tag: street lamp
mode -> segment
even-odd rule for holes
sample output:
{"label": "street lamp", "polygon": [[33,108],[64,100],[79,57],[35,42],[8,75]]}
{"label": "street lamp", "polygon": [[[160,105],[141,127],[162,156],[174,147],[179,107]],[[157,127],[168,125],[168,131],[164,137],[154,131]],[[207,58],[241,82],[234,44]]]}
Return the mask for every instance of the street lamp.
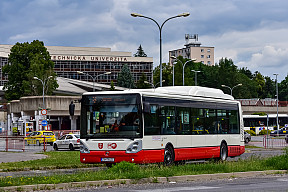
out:
{"label": "street lamp", "polygon": [[152,18],[145,16],[141,14],[135,13],[131,13],[131,16],[134,17],[142,17],[153,21],[154,22],[155,22],[159,29],[160,37],[160,67],[159,65],[160,69],[160,87],[162,87],[162,29],[165,23],[169,20],[174,19],[172,18],[182,17],[186,17],[190,15],[190,13],[183,13],[169,18],[164,21],[161,26],[159,25],[157,21]]}
{"label": "street lamp", "polygon": [[172,63],[173,67],[173,72],[172,70],[173,76],[173,87],[175,83],[174,67],[177,62],[176,61]]}
{"label": "street lamp", "polygon": [[182,73],[183,85],[184,87],[184,78],[185,80],[184,76],[185,77],[184,73],[185,75],[184,71],[186,64],[191,61],[194,62],[192,61],[196,61],[196,59],[191,59],[187,60],[183,65],[183,62],[175,57],[176,56],[171,56],[170,58],[178,60],[182,65]]}
{"label": "street lamp", "polygon": [[93,93],[95,90],[95,85],[94,87],[95,83],[95,80],[98,79],[99,76],[111,74],[111,72],[106,72],[102,74],[100,74],[95,77],[94,77],[91,75],[87,73],[85,73],[81,71],[77,71],[78,74],[81,74],[86,75],[92,78],[93,82]]}
{"label": "street lamp", "polygon": [[195,73],[195,86],[197,86],[197,73],[199,73],[203,71],[190,70]]}
{"label": "street lamp", "polygon": [[226,87],[230,89],[231,93],[231,96],[233,96],[232,93],[233,89],[239,86],[242,86],[242,84],[238,84],[233,87],[232,88],[226,85],[221,85],[222,87]]}
{"label": "street lamp", "polygon": [[46,109],[44,100],[44,96],[45,92],[44,94],[45,86],[46,84],[49,79],[53,77],[54,76],[50,76],[46,79],[42,80],[37,77],[33,77],[33,79],[38,80],[42,83],[43,89],[43,107],[42,105],[43,109]]}
{"label": "street lamp", "polygon": [[[154,85],[154,84],[147,81],[144,81],[145,84],[149,84],[153,86],[154,92],[156,87],[159,83],[161,82],[159,82]],[[165,82],[165,80],[162,80],[162,82]]]}
{"label": "street lamp", "polygon": [[278,87],[277,76],[280,74],[275,74],[277,73],[274,74],[272,74],[276,76],[275,82],[276,80],[275,84],[276,82],[276,96],[277,110],[276,122],[277,121],[276,123],[277,127],[277,132],[279,137],[279,127],[278,112]]}

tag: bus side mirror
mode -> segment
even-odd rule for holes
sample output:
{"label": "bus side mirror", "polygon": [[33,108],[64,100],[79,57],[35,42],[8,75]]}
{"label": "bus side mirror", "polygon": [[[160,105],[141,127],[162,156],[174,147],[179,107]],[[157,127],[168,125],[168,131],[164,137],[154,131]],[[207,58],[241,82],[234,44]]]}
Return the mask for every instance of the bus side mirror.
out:
{"label": "bus side mirror", "polygon": [[143,108],[143,112],[146,113],[150,113],[150,104],[148,103],[144,103]]}
{"label": "bus side mirror", "polygon": [[70,116],[74,116],[75,104],[73,102],[72,100],[69,106],[69,112]]}

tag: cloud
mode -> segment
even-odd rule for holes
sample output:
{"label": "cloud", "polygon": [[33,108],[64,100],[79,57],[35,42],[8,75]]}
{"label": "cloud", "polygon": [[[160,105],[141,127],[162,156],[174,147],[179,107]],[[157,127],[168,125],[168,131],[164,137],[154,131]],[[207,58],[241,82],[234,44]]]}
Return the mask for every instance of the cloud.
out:
{"label": "cloud", "polygon": [[185,12],[190,12],[191,16],[184,18],[177,18],[170,20],[163,26],[162,35],[163,62],[168,62],[168,51],[185,47],[184,34],[199,34],[199,41],[205,46],[215,46],[215,62],[218,62],[220,58],[225,57],[231,58],[238,67],[247,67],[253,72],[257,70],[264,74],[270,75],[272,71],[280,70],[286,76],[287,66],[286,61],[288,38],[286,37],[288,33],[288,1],[282,0],[246,0],[242,1],[236,0],[203,0],[199,1],[183,0],[175,2],[174,0],[143,0],[139,1],[131,0],[83,0],[0,0],[0,25],[4,26],[0,32],[0,44],[14,44],[18,42],[25,42],[37,39],[44,41],[45,45],[64,46],[80,46],[110,47],[114,51],[125,51],[135,53],[140,44],[148,56],[153,57],[155,67],[159,64],[159,29],[153,21],[143,18],[136,18],[129,16],[133,11],[154,18],[160,25],[169,17]]}

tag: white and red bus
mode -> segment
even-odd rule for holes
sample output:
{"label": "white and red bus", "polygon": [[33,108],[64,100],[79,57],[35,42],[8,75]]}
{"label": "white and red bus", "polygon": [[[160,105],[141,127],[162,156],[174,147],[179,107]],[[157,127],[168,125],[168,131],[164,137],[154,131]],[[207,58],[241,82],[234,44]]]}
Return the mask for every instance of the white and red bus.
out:
{"label": "white and red bus", "polygon": [[80,159],[82,163],[100,163],[111,164],[123,161],[138,163],[154,163],[163,162],[168,165],[178,161],[214,158],[224,160],[228,157],[238,156],[245,152],[244,139],[244,129],[240,103],[218,89],[195,86],[175,86],[173,87],[161,87],[154,89],[117,91],[93,92],[84,93],[81,102],[81,124],[80,135],[83,146],[80,150]]}

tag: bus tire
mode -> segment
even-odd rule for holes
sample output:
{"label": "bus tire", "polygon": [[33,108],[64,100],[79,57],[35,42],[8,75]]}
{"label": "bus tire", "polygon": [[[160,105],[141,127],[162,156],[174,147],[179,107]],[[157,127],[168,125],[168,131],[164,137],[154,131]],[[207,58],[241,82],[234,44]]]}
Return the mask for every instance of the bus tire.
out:
{"label": "bus tire", "polygon": [[220,148],[220,158],[218,158],[222,161],[226,161],[226,160],[228,156],[228,149],[226,143],[222,142]]}
{"label": "bus tire", "polygon": [[171,145],[167,145],[165,148],[164,157],[164,165],[169,166],[173,164],[174,162],[175,156],[174,151]]}

